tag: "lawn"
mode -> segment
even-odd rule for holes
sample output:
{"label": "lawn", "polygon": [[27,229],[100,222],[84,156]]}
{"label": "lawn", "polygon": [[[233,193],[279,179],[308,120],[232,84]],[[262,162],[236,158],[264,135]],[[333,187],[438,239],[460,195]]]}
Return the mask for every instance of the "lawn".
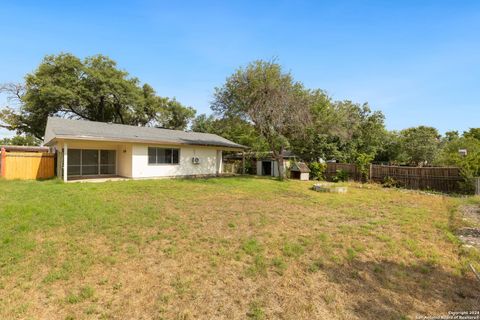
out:
{"label": "lawn", "polygon": [[318,193],[310,190],[311,182],[289,181],[249,178],[218,178],[194,180],[160,180],[65,184],[58,181],[0,181],[0,319],[196,319],[415,319],[415,315],[442,315],[449,311],[479,309],[480,283],[475,280],[468,266],[471,261],[480,269],[480,257],[475,251],[461,248],[452,230],[462,223],[456,208],[466,201],[479,204],[478,198],[466,199],[387,189],[372,185],[349,184],[349,194]]}

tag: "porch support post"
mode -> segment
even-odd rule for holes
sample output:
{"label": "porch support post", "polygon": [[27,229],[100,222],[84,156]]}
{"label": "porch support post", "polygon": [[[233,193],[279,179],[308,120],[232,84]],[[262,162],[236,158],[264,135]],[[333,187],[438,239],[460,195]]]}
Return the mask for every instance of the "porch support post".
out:
{"label": "porch support post", "polygon": [[63,164],[63,153],[61,148],[59,147],[55,147],[56,151],[56,174],[59,179],[63,179],[62,162]]}
{"label": "porch support post", "polygon": [[242,173],[244,176],[246,172],[245,163],[245,151],[242,151]]}
{"label": "porch support post", "polygon": [[64,182],[67,182],[67,178],[68,160],[68,147],[67,143],[64,143],[63,152],[63,178]]}
{"label": "porch support post", "polygon": [[1,177],[5,177],[6,175],[6,151],[4,147],[2,147],[1,150],[0,167],[1,167],[0,176]]}

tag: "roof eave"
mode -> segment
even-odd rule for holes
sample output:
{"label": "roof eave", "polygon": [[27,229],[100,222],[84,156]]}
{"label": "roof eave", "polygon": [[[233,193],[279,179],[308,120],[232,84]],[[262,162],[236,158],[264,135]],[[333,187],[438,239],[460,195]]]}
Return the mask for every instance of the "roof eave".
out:
{"label": "roof eave", "polygon": [[110,138],[87,136],[82,136],[60,135],[57,135],[43,145],[49,146],[53,145],[58,139],[71,140],[87,140],[92,141],[115,142],[142,143],[150,143],[172,145],[179,145],[200,146],[204,146],[220,148],[223,150],[234,151],[242,151],[248,149],[248,147],[240,145],[236,146],[228,146],[216,144],[198,143],[176,142],[162,140],[140,139],[122,139]]}

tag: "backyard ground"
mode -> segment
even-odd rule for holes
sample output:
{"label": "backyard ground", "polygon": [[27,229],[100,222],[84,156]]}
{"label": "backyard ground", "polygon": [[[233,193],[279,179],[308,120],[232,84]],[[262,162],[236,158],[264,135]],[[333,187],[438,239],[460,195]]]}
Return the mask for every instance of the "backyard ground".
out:
{"label": "backyard ground", "polygon": [[452,231],[466,224],[456,209],[463,205],[480,206],[480,198],[459,198],[382,188],[374,185],[349,184],[349,194],[318,193],[310,190],[311,182],[289,181],[249,178],[218,178],[202,180],[161,180],[66,184],[56,181],[0,181],[0,319],[312,319],[413,319],[420,315],[446,315],[448,311],[479,310],[480,285],[469,268],[469,262],[480,270],[480,257],[475,249],[462,247]]}

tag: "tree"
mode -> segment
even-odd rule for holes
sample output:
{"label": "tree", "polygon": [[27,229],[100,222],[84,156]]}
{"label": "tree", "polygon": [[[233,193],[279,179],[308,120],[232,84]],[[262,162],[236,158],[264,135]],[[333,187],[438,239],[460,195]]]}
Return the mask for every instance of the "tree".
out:
{"label": "tree", "polygon": [[201,114],[193,120],[191,127],[192,131],[210,133],[219,135],[236,143],[247,146],[253,151],[264,151],[268,150],[268,146],[265,140],[257,132],[252,124],[238,117],[234,117],[216,118],[212,115],[208,116]]}
{"label": "tree", "polygon": [[471,128],[467,131],[464,131],[463,134],[464,137],[467,138],[473,138],[479,140],[480,140],[480,128]]}
{"label": "tree", "polygon": [[[450,141],[444,144],[439,154],[435,164],[442,165],[456,166],[461,169],[461,173],[465,181],[464,188],[465,186],[465,191],[471,191],[472,186],[471,182],[471,178],[480,176],[480,140],[477,139],[469,135],[468,135]],[[459,150],[462,149],[468,150],[466,155],[460,155]]]}
{"label": "tree", "polygon": [[168,126],[184,129],[194,115],[193,109],[184,107],[176,101],[157,96],[153,88],[146,84],[141,87],[138,78],[130,77],[128,73],[117,68],[116,62],[105,56],[99,55],[88,57],[82,60],[70,54],[47,55],[34,72],[26,75],[24,84],[11,84],[3,85],[0,90],[9,94],[11,105],[0,111],[0,126],[21,133],[26,133],[42,139],[48,116],[55,116],[134,125]]}
{"label": "tree", "polygon": [[30,135],[26,135],[22,136],[18,135],[11,138],[5,138],[1,140],[0,141],[0,145],[7,145],[28,146],[39,146],[41,143],[41,141],[34,137]]}
{"label": "tree", "polygon": [[436,128],[425,126],[416,127],[405,129],[400,132],[401,138],[401,147],[406,156],[406,161],[414,165],[422,165],[434,162],[436,156],[438,151],[440,140],[440,136]]}
{"label": "tree", "polygon": [[337,155],[338,147],[335,140],[335,134],[341,132],[341,126],[339,125],[338,116],[334,109],[332,101],[324,91],[320,90],[307,90],[310,120],[304,127],[304,134],[295,136],[289,141],[293,152],[301,158],[310,161],[317,161],[320,159],[335,158]]}
{"label": "tree", "polygon": [[402,147],[402,142],[400,133],[396,131],[385,131],[385,132],[381,146],[377,153],[375,157],[375,161],[382,162],[386,162],[392,164],[398,164],[406,162],[406,156]]}
{"label": "tree", "polygon": [[358,104],[348,101],[336,102],[336,109],[341,120],[343,133],[339,135],[340,145],[340,152],[343,153],[344,160],[348,162],[355,162],[359,154],[367,155],[372,158],[381,148],[386,132],[384,124],[384,116],[382,112],[378,111],[372,111],[368,103]]}
{"label": "tree", "polygon": [[458,139],[460,137],[458,131],[447,131],[445,134],[445,138],[443,139],[447,142],[449,142]]}
{"label": "tree", "polygon": [[276,63],[258,60],[251,63],[245,68],[241,68],[228,78],[223,86],[215,89],[214,100],[212,104],[212,109],[216,114],[226,118],[237,117],[252,124],[259,135],[264,138],[278,163],[279,175],[280,179],[285,178],[283,151],[289,146],[289,140],[304,133],[303,126],[310,121],[308,99],[302,84],[293,80],[291,74],[283,72],[280,65]]}
{"label": "tree", "polygon": [[292,142],[293,151],[303,158],[311,161],[315,161],[319,158],[326,159],[335,159],[344,162],[355,162],[360,154],[367,154],[372,157],[379,151],[383,143],[386,132],[384,125],[384,117],[382,113],[378,111],[372,111],[367,103],[361,105],[348,101],[333,101],[328,97],[324,91],[318,90],[308,90],[311,116],[312,117],[311,126],[305,128],[306,136]]}
{"label": "tree", "polygon": [[195,118],[196,110],[190,107],[185,107],[178,102],[177,100],[173,99],[174,100],[167,99],[164,104],[164,110],[160,111],[156,119],[158,123],[157,127],[158,126],[169,129],[183,130],[187,128],[188,124]]}

